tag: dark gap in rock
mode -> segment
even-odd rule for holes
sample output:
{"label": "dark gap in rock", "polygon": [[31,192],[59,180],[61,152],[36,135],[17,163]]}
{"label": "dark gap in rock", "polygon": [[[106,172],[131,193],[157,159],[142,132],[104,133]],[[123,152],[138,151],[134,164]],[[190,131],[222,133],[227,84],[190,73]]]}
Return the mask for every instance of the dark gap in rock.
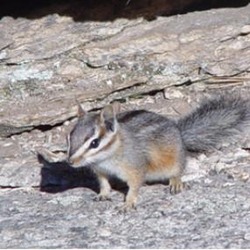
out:
{"label": "dark gap in rock", "polygon": [[162,89],[155,89],[157,90],[153,90],[143,93],[142,96],[155,96],[157,94],[162,92],[164,90]]}
{"label": "dark gap in rock", "polygon": [[130,99],[132,99],[143,98],[145,96],[154,96],[159,93],[162,93],[164,89],[155,89],[153,90],[152,90],[145,92],[134,94],[133,94],[127,97]]}
{"label": "dark gap in rock", "polygon": [[21,188],[19,189],[26,188],[32,188],[36,189],[40,187],[40,186],[37,185],[36,187],[36,185],[32,186],[25,186],[27,187],[23,186],[17,186],[5,185],[7,186],[3,185],[0,185],[0,189],[17,189]]}
{"label": "dark gap in rock", "polygon": [[189,86],[193,84],[194,82],[189,79],[190,80],[188,80],[184,82],[179,84],[175,84],[174,86],[176,87]]}
{"label": "dark gap in rock", "polygon": [[[67,119],[52,125],[50,124],[42,124],[34,126],[18,127],[12,127],[12,129],[11,130],[6,132],[7,134],[3,137],[9,138],[14,135],[19,135],[23,133],[30,132],[34,130],[38,130],[42,132],[46,132],[51,130],[54,128],[62,126],[66,121],[70,121],[76,117],[77,116],[72,116]],[[137,98],[147,96],[153,96],[157,94],[158,93],[163,91],[163,89],[158,90],[157,88],[156,90],[152,90],[147,92],[137,94],[137,95],[132,94],[131,96],[128,96],[128,98]],[[144,82],[142,83],[138,83],[128,87],[117,90],[111,93],[112,94],[116,92],[120,92],[130,88],[137,87],[142,85],[145,84]],[[98,108],[93,108],[88,111],[90,112],[95,112],[99,111],[104,107],[96,107]],[[121,102],[126,102],[125,98],[120,98],[112,100],[112,102],[116,101]],[[99,99],[102,100],[108,97],[106,95],[106,97]]]}
{"label": "dark gap in rock", "polygon": [[249,0],[242,0],[238,1],[230,0],[208,0],[204,1],[200,1],[197,5],[197,3],[191,4],[186,10],[186,12],[199,11],[211,9],[222,8],[233,8],[242,7],[246,5],[250,2]]}
{"label": "dark gap in rock", "polygon": [[20,186],[13,186],[9,185],[3,186],[5,185],[0,185],[0,189],[14,189],[22,187]]}
{"label": "dark gap in rock", "polygon": [[17,127],[16,126],[16,130],[17,132],[14,131],[14,128],[12,133],[11,130],[8,135],[4,136],[7,138],[9,138],[14,135],[21,135],[19,134],[30,132],[34,130],[38,130],[42,132],[45,132],[51,130],[56,127],[62,126],[63,125],[65,121],[69,121],[73,119],[75,117],[71,117],[66,120],[55,124],[53,125],[47,124],[43,124],[35,126],[27,126],[27,128],[24,127],[21,129]]}
{"label": "dark gap in rock", "polygon": [[205,10],[213,8],[222,8],[241,7],[248,4],[250,0],[237,0],[239,1],[231,0],[184,0],[180,1],[160,0],[104,0],[76,0],[72,1],[68,0],[24,0],[20,1],[12,0],[0,0],[1,9],[0,10],[0,16],[12,16],[13,18],[22,17],[34,19],[56,13],[63,16],[71,16],[76,21],[84,21],[88,20],[97,21],[109,21],[114,20],[117,18],[125,18],[132,19],[140,17],[143,17],[148,20],[152,20],[159,16],[165,16],[190,12],[200,10]]}

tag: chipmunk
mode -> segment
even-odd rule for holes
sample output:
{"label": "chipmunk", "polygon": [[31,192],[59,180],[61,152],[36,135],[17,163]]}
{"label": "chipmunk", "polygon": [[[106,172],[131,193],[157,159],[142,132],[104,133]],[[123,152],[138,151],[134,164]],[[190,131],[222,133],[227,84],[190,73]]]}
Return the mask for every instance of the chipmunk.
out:
{"label": "chipmunk", "polygon": [[201,103],[199,107],[186,116],[176,121],[167,118],[156,113],[145,110],[134,110],[119,113],[118,104],[109,105],[103,109],[98,113],[85,112],[79,104],[78,110],[78,121],[69,135],[68,140],[68,161],[74,167],[81,167],[90,166],[96,174],[100,185],[100,192],[96,199],[101,200],[108,200],[111,189],[108,179],[109,176],[115,176],[126,182],[128,186],[128,192],[125,198],[125,202],[122,208],[125,211],[135,208],[139,190],[142,185],[145,181],[157,181],[169,179],[170,189],[171,194],[177,193],[183,190],[184,185],[180,179],[186,164],[186,158],[185,156],[187,151],[205,151],[214,148],[218,143],[227,138],[232,138],[246,127],[250,125],[250,109],[249,101],[238,98],[228,98],[224,96],[220,96]]}

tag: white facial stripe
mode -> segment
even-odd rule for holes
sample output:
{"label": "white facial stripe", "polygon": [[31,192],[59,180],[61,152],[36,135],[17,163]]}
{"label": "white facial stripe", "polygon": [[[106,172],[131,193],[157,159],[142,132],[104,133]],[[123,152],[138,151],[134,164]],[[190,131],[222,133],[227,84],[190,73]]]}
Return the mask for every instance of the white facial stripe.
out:
{"label": "white facial stripe", "polygon": [[70,135],[68,135],[67,138],[67,156],[69,156],[70,146]]}
{"label": "white facial stripe", "polygon": [[73,160],[79,158],[86,150],[86,144],[85,144],[79,148],[70,158]]}
{"label": "white facial stripe", "polygon": [[89,147],[90,144],[93,139],[94,141],[94,139],[99,137],[100,133],[100,130],[96,130],[98,131],[95,131],[94,135],[83,144],[71,157],[71,159],[76,159],[78,158],[86,152]]}

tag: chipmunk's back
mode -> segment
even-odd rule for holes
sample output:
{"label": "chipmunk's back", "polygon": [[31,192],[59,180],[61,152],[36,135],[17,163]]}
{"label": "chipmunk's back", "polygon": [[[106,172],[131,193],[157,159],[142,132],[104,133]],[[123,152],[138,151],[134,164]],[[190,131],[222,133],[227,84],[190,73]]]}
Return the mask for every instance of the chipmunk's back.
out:
{"label": "chipmunk's back", "polygon": [[[156,113],[145,110],[132,110],[134,111],[129,111],[120,113],[118,114],[117,119],[120,125],[128,128],[132,131],[138,133],[151,133],[157,136],[157,133],[162,132],[167,129],[167,130],[172,129],[176,129],[176,126],[174,121]],[[160,131],[157,130],[160,129]]]}

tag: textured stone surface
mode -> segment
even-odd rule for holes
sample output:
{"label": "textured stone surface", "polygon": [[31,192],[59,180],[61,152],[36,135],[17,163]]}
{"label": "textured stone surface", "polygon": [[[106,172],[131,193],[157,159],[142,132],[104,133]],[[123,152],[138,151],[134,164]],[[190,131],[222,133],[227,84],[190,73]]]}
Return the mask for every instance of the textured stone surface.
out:
{"label": "textured stone surface", "polygon": [[145,186],[141,189],[138,210],[127,214],[119,214],[114,206],[121,205],[122,194],[114,192],[112,196],[113,202],[93,202],[94,192],[85,188],[77,188],[53,194],[43,193],[36,189],[29,188],[10,190],[1,190],[1,202],[0,206],[1,218],[0,224],[1,236],[0,247],[29,248],[60,248],[64,247],[73,248],[185,248],[249,248],[250,244],[248,235],[249,231],[250,216],[249,212],[250,206],[249,197],[250,185],[225,178],[208,176],[204,181],[192,183],[192,189],[175,196],[170,196],[168,188],[161,185]]}
{"label": "textured stone surface", "polygon": [[[108,7],[112,1],[107,1],[103,12],[89,4],[91,10],[81,19],[78,12],[74,15],[64,15],[65,6],[61,5],[57,13],[43,9],[40,14],[33,12],[25,16],[7,15],[0,20],[0,225],[0,247],[4,248],[79,248],[112,248],[116,247],[139,248],[249,248],[250,206],[249,200],[250,184],[250,143],[248,130],[243,139],[234,144],[225,142],[224,147],[214,152],[188,156],[188,164],[183,178],[191,188],[175,196],[170,196],[168,186],[160,184],[142,186],[137,210],[127,214],[118,214],[116,207],[122,204],[125,185],[113,180],[112,202],[93,202],[98,188],[94,175],[87,169],[72,170],[65,162],[66,136],[75,122],[77,99],[87,110],[98,109],[115,100],[122,102],[122,109],[145,108],[175,118],[185,114],[195,107],[201,98],[223,90],[239,92],[246,97],[250,97],[250,28],[250,5],[234,8],[215,9],[165,17],[157,14],[171,14],[175,5],[165,5],[166,1],[148,1],[147,7],[131,0],[123,13],[115,4],[113,10]],[[192,1],[182,1],[186,7]],[[149,10],[155,14],[153,20]],[[97,13],[103,13],[98,19]]]}

